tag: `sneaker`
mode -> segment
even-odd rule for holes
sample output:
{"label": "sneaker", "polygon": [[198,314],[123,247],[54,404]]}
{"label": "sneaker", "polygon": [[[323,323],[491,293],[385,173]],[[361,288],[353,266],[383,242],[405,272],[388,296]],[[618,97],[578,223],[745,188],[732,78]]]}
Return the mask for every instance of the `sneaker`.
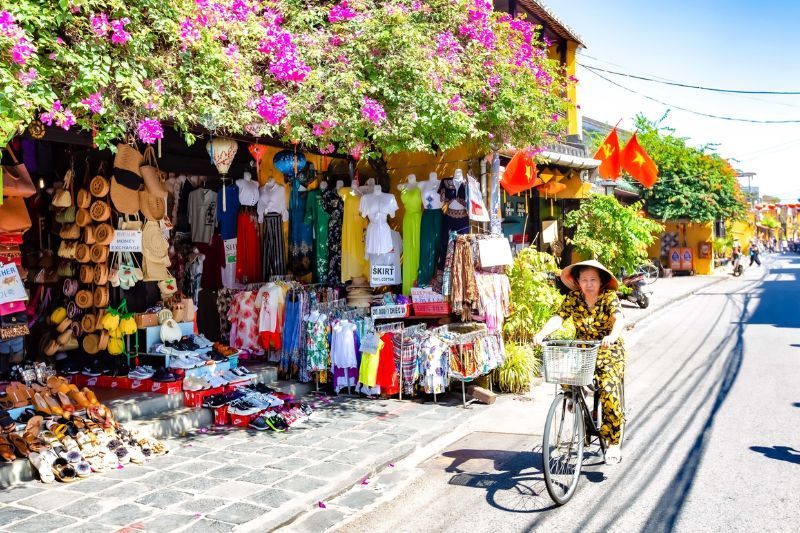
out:
{"label": "sneaker", "polygon": [[243,415],[243,416],[255,414],[263,410],[261,407],[252,404],[244,399],[240,399],[230,404],[228,410],[229,413],[234,414]]}
{"label": "sneaker", "polygon": [[92,367],[87,367],[89,366],[85,367],[81,373],[86,376],[92,377],[96,377],[102,375],[102,373],[99,369]]}
{"label": "sneaker", "polygon": [[246,377],[251,379],[256,377],[256,374],[251,372],[247,369],[241,366],[236,368],[232,369],[232,371],[243,377]]}
{"label": "sneaker", "polygon": [[259,431],[264,431],[270,429],[269,425],[266,422],[263,416],[259,416],[252,420],[248,425],[248,427],[255,429]]}
{"label": "sneaker", "polygon": [[611,445],[606,449],[605,456],[605,464],[610,465],[615,465],[620,463],[622,459],[621,449],[621,445]]}

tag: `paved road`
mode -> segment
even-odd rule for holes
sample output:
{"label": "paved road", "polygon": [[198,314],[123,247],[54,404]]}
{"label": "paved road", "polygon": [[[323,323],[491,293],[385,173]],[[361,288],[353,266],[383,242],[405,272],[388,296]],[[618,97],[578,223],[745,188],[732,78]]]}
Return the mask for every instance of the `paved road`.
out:
{"label": "paved road", "polygon": [[765,257],[765,268],[748,269],[744,278],[722,281],[638,324],[630,340],[626,395],[629,417],[623,463],[615,467],[604,467],[595,456],[589,458],[577,496],[565,507],[555,508],[548,497],[538,467],[541,420],[527,432],[528,418],[521,419],[515,431],[498,422],[497,431],[473,432],[419,466],[418,475],[387,503],[366,511],[339,529],[350,532],[400,531],[655,531],[800,531],[800,412],[800,256]]}

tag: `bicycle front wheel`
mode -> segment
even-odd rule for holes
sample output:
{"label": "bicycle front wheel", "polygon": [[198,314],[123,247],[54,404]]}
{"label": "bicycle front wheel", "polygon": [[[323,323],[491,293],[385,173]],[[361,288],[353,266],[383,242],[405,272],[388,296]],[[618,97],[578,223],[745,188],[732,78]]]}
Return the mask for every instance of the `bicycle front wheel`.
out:
{"label": "bicycle front wheel", "polygon": [[572,400],[563,393],[559,393],[553,401],[547,416],[543,437],[542,455],[543,469],[547,490],[551,497],[559,506],[568,502],[575,492],[578,484],[583,460],[584,446],[583,434],[584,430],[584,420],[579,406],[575,404],[570,407]]}
{"label": "bicycle front wheel", "polygon": [[658,266],[652,262],[650,262],[640,267],[641,271],[644,275],[645,279],[645,283],[649,285],[653,283],[658,279],[660,274]]}

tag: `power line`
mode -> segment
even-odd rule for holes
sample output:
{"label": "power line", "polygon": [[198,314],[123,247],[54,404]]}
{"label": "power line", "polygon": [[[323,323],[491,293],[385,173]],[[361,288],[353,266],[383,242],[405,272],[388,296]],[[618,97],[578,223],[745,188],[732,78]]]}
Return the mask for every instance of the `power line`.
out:
{"label": "power line", "polygon": [[664,106],[700,116],[722,120],[738,122],[761,124],[791,124],[800,123],[800,119],[770,120],[748,119],[744,118],[723,116],[701,112],[665,102],[624,86],[595,71],[586,65],[582,65],[591,73],[607,82],[624,90],[642,97]]}
{"label": "power line", "polygon": [[800,91],[764,91],[729,89],[715,88],[689,84],[661,79],[661,80],[639,75],[631,74],[583,64],[584,67],[592,71],[599,71],[610,74],[640,80],[680,87],[701,90],[723,93],[761,95],[800,95]]}

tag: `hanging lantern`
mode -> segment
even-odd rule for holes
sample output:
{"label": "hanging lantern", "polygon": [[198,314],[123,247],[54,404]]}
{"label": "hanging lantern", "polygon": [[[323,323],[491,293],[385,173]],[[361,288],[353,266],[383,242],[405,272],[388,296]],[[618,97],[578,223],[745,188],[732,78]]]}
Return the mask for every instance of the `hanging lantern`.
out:
{"label": "hanging lantern", "polygon": [[260,163],[269,148],[268,146],[256,143],[248,145],[248,150],[251,155],[254,159],[256,164],[257,175],[260,179]]}
{"label": "hanging lantern", "polygon": [[305,169],[307,162],[305,155],[301,152],[296,153],[292,150],[282,150],[273,157],[273,164],[278,171],[289,178],[293,178],[297,176],[297,174]]}
{"label": "hanging lantern", "polygon": [[206,144],[206,148],[212,161],[220,174],[222,179],[223,203],[223,212],[226,212],[226,194],[225,179],[229,169],[238,150],[238,143],[232,139],[221,137],[210,139]]}

